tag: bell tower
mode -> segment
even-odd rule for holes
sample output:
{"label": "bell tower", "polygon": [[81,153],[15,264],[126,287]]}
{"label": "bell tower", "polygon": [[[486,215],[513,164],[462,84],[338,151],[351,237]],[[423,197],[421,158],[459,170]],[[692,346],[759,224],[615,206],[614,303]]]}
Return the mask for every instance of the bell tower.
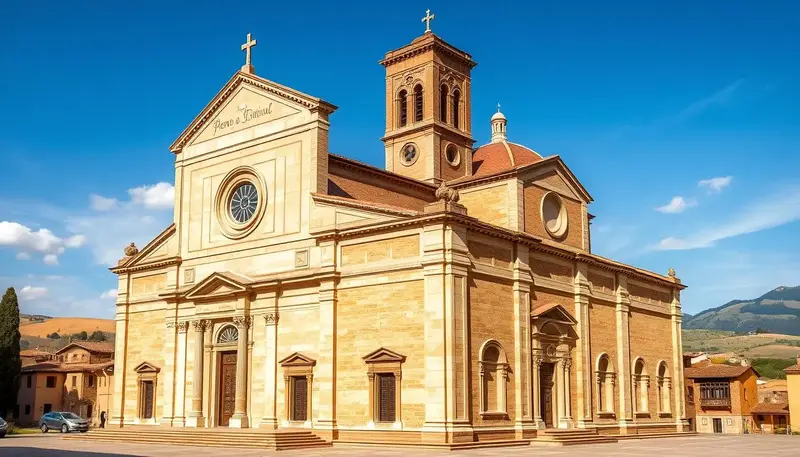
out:
{"label": "bell tower", "polygon": [[425,33],[407,45],[387,53],[381,63],[386,69],[386,131],[384,135],[386,170],[415,179],[435,184],[469,175],[472,171],[472,146],[474,142],[471,133],[471,69],[478,64],[468,54],[447,43],[430,30],[430,21],[434,18],[429,9],[421,22],[427,23]]}

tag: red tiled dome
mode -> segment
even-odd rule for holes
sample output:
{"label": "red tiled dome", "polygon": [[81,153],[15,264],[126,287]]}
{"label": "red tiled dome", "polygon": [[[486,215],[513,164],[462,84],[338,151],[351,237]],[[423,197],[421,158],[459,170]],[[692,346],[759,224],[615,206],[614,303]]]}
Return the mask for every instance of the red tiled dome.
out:
{"label": "red tiled dome", "polygon": [[541,161],[542,157],[533,150],[517,144],[504,141],[499,141],[482,146],[475,151],[473,155],[473,176],[485,176]]}

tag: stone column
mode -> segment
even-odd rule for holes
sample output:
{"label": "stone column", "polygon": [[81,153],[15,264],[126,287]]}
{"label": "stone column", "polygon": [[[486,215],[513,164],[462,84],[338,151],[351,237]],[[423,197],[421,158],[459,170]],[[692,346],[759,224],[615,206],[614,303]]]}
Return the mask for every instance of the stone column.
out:
{"label": "stone column", "polygon": [[566,359],[564,362],[564,377],[565,399],[565,418],[568,423],[568,426],[572,426],[572,419],[571,396],[571,369],[572,363],[571,359]]}
{"label": "stone column", "polygon": [[540,429],[545,429],[545,424],[543,420],[541,408],[541,388],[540,383],[541,379],[540,374],[541,365],[543,360],[541,355],[535,353],[532,357],[532,404],[533,416],[535,428]]}
{"label": "stone column", "polygon": [[250,323],[250,318],[245,316],[234,316],[233,321],[238,330],[237,353],[236,376],[235,408],[234,413],[229,422],[230,428],[248,428],[247,395],[248,381],[247,377],[248,353],[248,331]]}
{"label": "stone column", "polygon": [[193,360],[193,368],[192,379],[193,385],[191,410],[188,415],[186,423],[187,427],[204,427],[203,408],[203,389],[204,359],[204,350],[205,330],[210,322],[206,320],[197,320],[193,321],[194,335]]}
{"label": "stone column", "polygon": [[554,424],[555,427],[560,428],[568,428],[568,425],[566,421],[566,409],[565,405],[566,391],[564,375],[564,368],[565,360],[560,358],[556,364],[555,370],[557,397],[557,420]]}
{"label": "stone column", "polygon": [[[124,423],[125,393],[127,360],[128,324],[128,305],[126,301],[127,294],[119,293],[117,300],[115,321],[116,340],[115,338],[114,381],[114,393],[110,407],[109,416],[109,426],[122,427]],[[127,290],[122,284],[128,284],[127,277],[128,275],[120,276],[119,284],[121,292]]]}
{"label": "stone column", "polygon": [[187,333],[189,323],[184,321],[176,323],[177,331],[177,340],[175,374],[175,401],[173,422],[173,426],[180,427],[185,426],[186,414],[185,410],[186,396],[185,388],[186,380]]}
{"label": "stone column", "polygon": [[530,292],[532,285],[532,278],[529,263],[529,250],[527,246],[516,243],[516,256],[514,264],[514,345],[515,361],[513,369],[514,377],[515,429],[518,440],[532,435],[525,430],[535,429],[533,412],[535,408],[533,404],[532,395],[531,362],[532,358],[531,345],[531,308]]}
{"label": "stone column", "polygon": [[578,427],[585,428],[592,425],[592,377],[593,369],[590,350],[590,329],[589,306],[590,288],[588,278],[588,266],[578,261],[575,268],[574,285],[574,293],[575,317],[577,321],[576,330],[580,339],[576,342],[575,355],[576,377],[576,402],[577,410],[575,415]]}
{"label": "stone column", "polygon": [[627,288],[627,279],[625,275],[617,274],[616,311],[617,355],[619,394],[618,398],[619,404],[619,413],[618,418],[621,434],[627,433],[627,428],[632,420],[632,407],[631,402],[632,398],[629,339],[629,318],[630,300]]}
{"label": "stone column", "polygon": [[265,349],[264,398],[264,413],[260,424],[260,428],[277,429],[278,425],[276,410],[276,405],[277,357],[277,332],[278,314],[275,312],[269,312],[263,315],[266,327],[265,332],[266,336],[265,341]]}

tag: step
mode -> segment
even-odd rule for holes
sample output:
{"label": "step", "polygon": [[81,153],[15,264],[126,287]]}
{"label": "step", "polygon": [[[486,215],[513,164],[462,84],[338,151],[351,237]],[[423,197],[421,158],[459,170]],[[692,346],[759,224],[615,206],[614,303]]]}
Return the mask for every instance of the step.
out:
{"label": "step", "polygon": [[619,440],[646,439],[669,438],[692,437],[698,434],[695,432],[667,432],[663,433],[648,433],[634,434],[618,435],[614,435],[615,438]]}
{"label": "step", "polygon": [[176,445],[226,447],[260,449],[266,448],[279,450],[286,449],[300,449],[333,446],[330,442],[324,440],[309,431],[273,431],[255,432],[192,430],[180,429],[160,429],[126,427],[121,429],[114,429],[94,430],[88,433],[65,435],[65,439],[97,441]]}

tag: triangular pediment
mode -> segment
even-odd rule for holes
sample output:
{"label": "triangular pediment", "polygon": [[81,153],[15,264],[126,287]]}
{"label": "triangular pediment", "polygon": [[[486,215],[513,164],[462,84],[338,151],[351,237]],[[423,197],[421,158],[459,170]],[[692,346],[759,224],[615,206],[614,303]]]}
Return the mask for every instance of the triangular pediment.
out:
{"label": "triangular pediment", "polygon": [[298,113],[304,110],[331,113],[337,108],[326,102],[257,76],[239,71],[234,75],[170,147],[171,151],[177,153],[186,146],[203,142],[259,125],[276,121]]}
{"label": "triangular pediment", "polygon": [[314,366],[317,362],[315,360],[299,352],[296,352],[278,362],[283,367],[303,366],[302,367]]}
{"label": "triangular pediment", "polygon": [[558,156],[553,156],[543,161],[533,164],[520,173],[520,176],[526,185],[530,184],[539,186],[548,190],[553,191],[563,196],[586,203],[591,203],[593,199],[571,171]]}
{"label": "triangular pediment", "polygon": [[145,361],[138,365],[134,370],[137,373],[156,373],[160,372],[160,367]]}
{"label": "triangular pediment", "polygon": [[367,363],[396,362],[403,363],[407,357],[384,347],[378,349],[363,357],[363,360]]}
{"label": "triangular pediment", "polygon": [[177,256],[177,250],[176,225],[173,223],[158,235],[134,255],[123,259],[118,266],[111,269],[112,271],[137,267],[158,266],[166,262],[181,261]]}
{"label": "triangular pediment", "polygon": [[249,285],[252,281],[247,278],[231,273],[223,272],[215,272],[203,279],[185,293],[185,299],[192,300],[230,295],[249,292]]}
{"label": "triangular pediment", "polygon": [[562,305],[556,304],[550,304],[535,308],[532,313],[533,317],[540,319],[546,319],[558,322],[559,323],[573,325],[577,324],[577,322],[574,318]]}

